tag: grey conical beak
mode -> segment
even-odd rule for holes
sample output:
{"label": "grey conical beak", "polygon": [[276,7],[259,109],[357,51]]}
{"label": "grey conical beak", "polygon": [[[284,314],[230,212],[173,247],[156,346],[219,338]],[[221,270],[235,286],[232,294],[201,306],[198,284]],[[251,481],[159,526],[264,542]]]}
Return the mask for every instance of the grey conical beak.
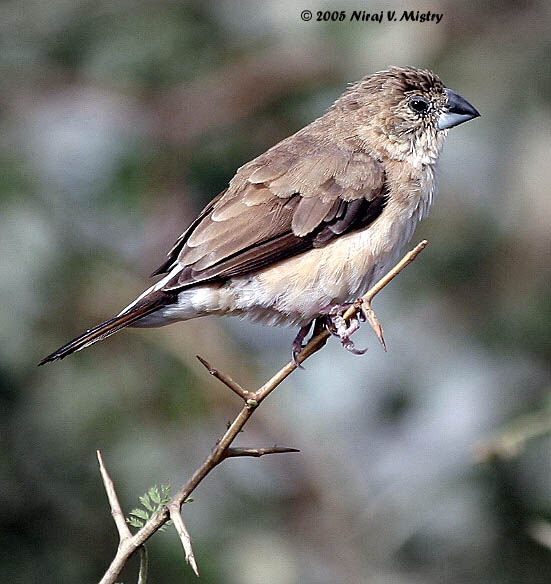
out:
{"label": "grey conical beak", "polygon": [[437,129],[440,130],[448,129],[480,116],[480,113],[465,99],[456,93],[449,89],[445,89],[447,100],[444,111],[439,116]]}

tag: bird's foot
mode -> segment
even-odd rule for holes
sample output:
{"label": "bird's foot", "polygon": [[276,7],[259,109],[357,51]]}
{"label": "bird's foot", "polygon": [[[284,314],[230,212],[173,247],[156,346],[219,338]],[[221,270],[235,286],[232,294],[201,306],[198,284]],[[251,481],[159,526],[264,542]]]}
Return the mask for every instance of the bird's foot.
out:
{"label": "bird's foot", "polygon": [[360,319],[364,320],[361,312],[359,318],[356,314],[348,319],[349,324],[343,316],[350,304],[343,305],[336,305],[331,308],[326,315],[326,326],[329,332],[340,339],[342,346],[350,352],[356,355],[363,355],[368,349],[357,349],[350,336],[360,328]]}
{"label": "bird's foot", "polygon": [[298,360],[298,356],[302,350],[306,345],[304,342],[304,340],[308,334],[312,326],[312,321],[306,325],[301,327],[298,332],[292,344],[292,357],[293,361],[298,368],[305,369]]}

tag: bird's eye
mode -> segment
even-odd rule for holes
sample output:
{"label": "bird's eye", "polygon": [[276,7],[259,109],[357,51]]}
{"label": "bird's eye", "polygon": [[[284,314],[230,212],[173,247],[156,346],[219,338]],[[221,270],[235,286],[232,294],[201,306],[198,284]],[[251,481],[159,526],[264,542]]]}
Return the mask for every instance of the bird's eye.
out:
{"label": "bird's eye", "polygon": [[409,103],[410,108],[414,111],[418,113],[423,113],[427,111],[429,107],[429,102],[424,97],[420,96],[414,96]]}

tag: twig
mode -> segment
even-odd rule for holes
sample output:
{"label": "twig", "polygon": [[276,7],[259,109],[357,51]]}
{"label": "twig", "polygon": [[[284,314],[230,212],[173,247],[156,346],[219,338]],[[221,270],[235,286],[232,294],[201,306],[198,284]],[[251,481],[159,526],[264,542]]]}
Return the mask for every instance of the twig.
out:
{"label": "twig", "polygon": [[118,531],[120,540],[122,541],[132,537],[132,535],[128,526],[114,487],[114,484],[106,468],[101,451],[97,449],[96,453],[100,469],[101,475],[110,506],[112,515]]}
{"label": "twig", "polygon": [[368,291],[362,298],[363,301],[371,301],[376,294],[377,294],[385,287],[408,265],[415,260],[419,253],[429,244],[428,240],[423,240],[418,244],[409,252],[384,276],[373,286]]}
{"label": "twig", "polygon": [[148,575],[148,554],[146,546],[142,545],[139,549],[140,553],[140,565],[138,579],[138,584],[146,584]]}
{"label": "twig", "polygon": [[271,448],[237,448],[235,447],[227,449],[224,456],[225,458],[238,457],[261,457],[265,455],[274,454],[287,453],[300,452],[300,450],[298,449],[286,447],[279,447],[275,446]]}
{"label": "twig", "polygon": [[520,417],[512,423],[492,437],[486,439],[475,446],[475,457],[478,462],[487,462],[493,459],[499,458],[504,459],[511,459],[518,455],[524,448],[527,442],[535,438],[547,435],[551,433],[551,413],[547,408],[546,410],[525,415]]}
{"label": "twig", "polygon": [[221,372],[210,365],[205,359],[198,355],[195,356],[203,366],[208,370],[209,374],[213,376],[219,380],[223,383],[234,392],[245,400],[247,400],[250,394],[251,393],[244,389],[236,382],[229,376]]}
{"label": "twig", "polygon": [[[274,447],[269,449],[229,448],[233,441],[256,409],[277,386],[297,368],[295,361],[290,361],[253,393],[243,388],[230,377],[214,368],[202,358],[198,357],[199,361],[208,369],[209,373],[218,379],[243,399],[245,403],[239,413],[211,451],[209,455],[189,479],[174,496],[168,504],[146,522],[144,526],[133,535],[126,535],[128,530],[111,481],[106,472],[99,451],[98,458],[102,475],[121,540],[115,556],[99,584],[113,584],[131,556],[163,525],[172,518],[184,547],[186,558],[197,575],[198,573],[191,545],[191,539],[185,527],[181,514],[181,507],[185,501],[204,478],[219,464],[225,459],[238,456],[252,456],[257,457],[269,454],[296,452],[293,448]],[[366,317],[381,342],[382,334],[382,327],[377,331],[377,320],[370,304],[375,295],[379,292],[410,263],[415,259],[428,243],[425,239],[413,249],[364,295],[351,305],[342,317],[348,319],[366,307],[374,314]],[[301,363],[324,346],[330,335],[328,331],[316,326],[313,337],[297,357],[297,364]],[[124,523],[124,530],[120,523],[121,516]]]}
{"label": "twig", "polygon": [[185,558],[192,568],[196,576],[200,576],[192,547],[192,541],[188,531],[183,521],[181,514],[180,506],[171,502],[168,506],[170,517],[172,520],[176,530],[179,536],[185,552]]}
{"label": "twig", "polygon": [[371,306],[371,302],[375,295],[383,289],[387,285],[408,265],[415,260],[417,256],[428,244],[428,240],[422,240],[416,247],[409,252],[382,278],[362,297],[355,304],[355,308],[360,308],[362,313],[375,333],[385,352],[387,349],[383,334],[383,329],[374,311]]}

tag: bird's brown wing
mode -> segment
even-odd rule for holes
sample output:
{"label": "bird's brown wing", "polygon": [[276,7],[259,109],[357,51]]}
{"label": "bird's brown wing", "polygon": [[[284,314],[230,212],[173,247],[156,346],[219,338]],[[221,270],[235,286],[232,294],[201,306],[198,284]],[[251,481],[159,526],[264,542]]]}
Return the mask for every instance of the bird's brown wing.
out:
{"label": "bird's brown wing", "polygon": [[297,148],[295,142],[286,147],[284,142],[240,169],[230,183],[229,188],[208,205],[170,251],[168,259],[156,273],[168,271],[178,264],[182,269],[162,288],[167,291],[182,289],[201,282],[224,279],[262,268],[310,249],[324,245],[335,238],[368,225],[382,212],[386,201],[385,174],[381,164],[367,153],[342,150],[334,146]]}
{"label": "bird's brown wing", "polygon": [[173,264],[185,243],[193,231],[208,214],[213,208],[215,204],[219,201],[226,191],[223,191],[213,199],[209,203],[177,240],[171,249],[167,254],[167,259],[161,266],[151,273],[151,277],[168,272],[169,268]]}

